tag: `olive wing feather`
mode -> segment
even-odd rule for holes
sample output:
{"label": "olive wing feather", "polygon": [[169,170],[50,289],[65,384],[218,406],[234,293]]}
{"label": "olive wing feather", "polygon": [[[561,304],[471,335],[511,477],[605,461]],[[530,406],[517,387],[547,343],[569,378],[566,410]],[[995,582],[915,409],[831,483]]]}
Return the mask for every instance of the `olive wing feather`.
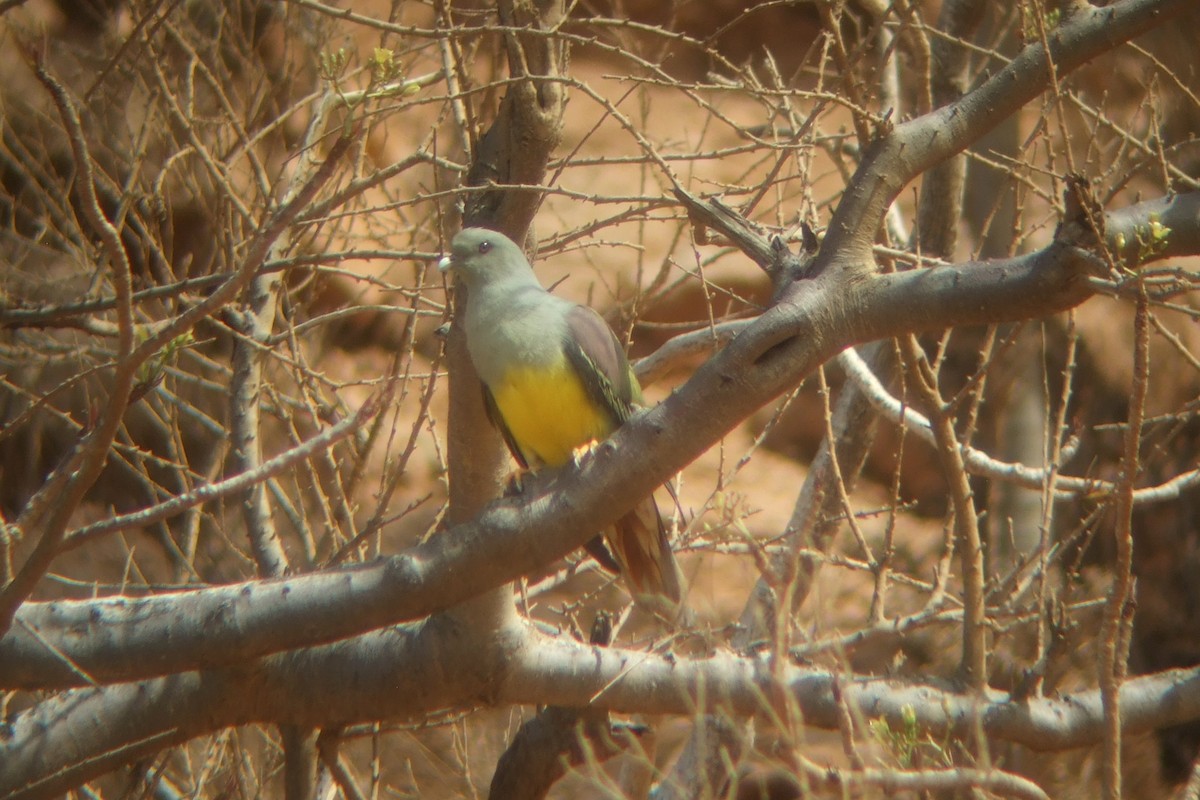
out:
{"label": "olive wing feather", "polygon": [[596,311],[587,306],[577,305],[566,312],[567,329],[564,349],[568,359],[579,376],[589,397],[608,414],[614,430],[631,416],[634,405],[642,402],[641,392],[621,345],[613,331]]}

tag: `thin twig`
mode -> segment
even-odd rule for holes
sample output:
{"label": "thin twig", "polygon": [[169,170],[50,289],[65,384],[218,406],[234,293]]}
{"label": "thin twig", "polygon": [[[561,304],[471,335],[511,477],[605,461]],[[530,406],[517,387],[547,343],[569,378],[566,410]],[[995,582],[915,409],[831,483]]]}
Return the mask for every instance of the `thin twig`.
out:
{"label": "thin twig", "polygon": [[1134,332],[1133,379],[1120,476],[1115,491],[1115,530],[1116,558],[1113,567],[1113,582],[1108,591],[1100,632],[1099,682],[1103,706],[1105,730],[1101,777],[1105,796],[1111,800],[1119,800],[1122,795],[1121,766],[1121,705],[1120,690],[1128,667],[1121,643],[1123,623],[1134,600],[1132,570],[1133,546],[1132,520],[1134,488],[1139,472],[1139,452],[1149,379],[1149,334],[1150,330],[1148,298],[1144,290],[1137,297]]}

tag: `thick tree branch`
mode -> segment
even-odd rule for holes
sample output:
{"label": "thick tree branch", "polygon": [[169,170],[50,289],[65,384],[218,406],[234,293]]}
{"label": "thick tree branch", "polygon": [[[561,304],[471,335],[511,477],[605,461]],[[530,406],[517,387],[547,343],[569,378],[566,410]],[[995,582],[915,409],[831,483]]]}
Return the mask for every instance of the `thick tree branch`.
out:
{"label": "thick tree branch", "polygon": [[[756,713],[767,679],[758,665],[724,656],[704,662],[670,661],[618,652],[595,653],[566,643],[526,643],[510,625],[492,640],[465,634],[450,617],[273,658],[255,667],[232,666],[281,650],[333,640],[444,609],[559,557],[576,546],[742,420],[845,346],[910,331],[1041,316],[1078,304],[1095,291],[1088,279],[1101,271],[1105,261],[1066,237],[1030,257],[870,277],[869,251],[839,246],[836,223],[825,241],[822,257],[858,266],[851,281],[831,270],[808,281],[803,270],[792,270],[784,301],[748,326],[680,391],[633,421],[576,469],[533,481],[525,497],[503,499],[448,534],[381,564],[281,581],[208,589],[168,597],[31,605],[20,610],[21,625],[0,642],[0,675],[7,686],[77,686],[86,675],[101,681],[128,680],[175,672],[184,673],[133,687],[85,690],[39,706],[18,720],[18,725],[37,725],[59,712],[65,757],[84,765],[73,771],[43,760],[30,767],[27,728],[18,731],[1,775],[14,789],[48,775],[60,789],[144,750],[244,721],[271,721],[298,725],[331,724],[330,708],[347,718],[416,715],[471,702],[535,702],[582,706],[593,702],[619,710],[695,712],[699,687],[710,697],[723,698],[736,714]],[[967,735],[979,713],[989,734],[1040,744],[1099,736],[1098,705],[1090,700],[1071,734],[1057,734],[1059,717],[1036,717],[1043,705],[1015,708],[998,694],[977,702],[925,688],[907,689],[864,681],[845,691],[867,713],[898,716],[907,703],[944,717],[922,719],[930,728]],[[1179,720],[1194,717],[1198,701],[1189,694],[1166,701],[1162,681],[1174,678],[1189,692],[1197,677],[1190,674],[1136,680],[1121,689],[1126,721],[1137,727],[1139,705],[1123,693],[1151,687],[1155,712]],[[1153,258],[1186,252],[1194,239],[1195,199],[1162,203],[1156,220],[1173,230]],[[837,724],[821,674],[788,672],[810,721]],[[313,708],[295,702],[300,680],[312,681],[336,671],[355,675]],[[870,157],[835,221],[851,222],[856,203],[874,193]],[[890,157],[912,159],[921,148],[890,150],[924,129],[902,126],[878,148],[877,168]],[[1148,219],[1134,216],[1118,249],[1129,265],[1146,257],[1137,237]],[[962,149],[974,133],[947,128],[919,158],[933,159],[939,146]],[[85,736],[81,727],[91,711],[115,710],[119,725]],[[146,706],[146,698],[170,690],[172,716]],[[464,669],[433,675],[430,664],[459,663]],[[395,691],[392,708],[379,702],[381,684]],[[388,669],[374,667],[363,646]]]}
{"label": "thick tree branch", "polygon": [[[139,683],[73,691],[47,701],[14,719],[0,745],[0,794],[14,798],[39,798],[58,793],[133,759],[211,731],[242,724],[267,723],[331,727],[380,718],[416,718],[469,704],[537,704],[652,714],[769,714],[767,699],[776,688],[768,662],[724,653],[701,659],[680,658],[552,640],[514,631],[485,643],[446,617],[419,625],[381,631],[336,644],[272,657],[254,666],[174,675]],[[844,702],[865,719],[883,719],[897,725],[915,711],[918,729],[937,740],[947,736],[968,739],[979,733],[1044,751],[1091,745],[1103,737],[1104,715],[1099,691],[1015,703],[1006,693],[960,694],[930,685],[913,685],[886,678],[849,678],[818,670],[787,667],[782,672],[784,688],[796,698],[807,724],[834,730],[841,714],[833,687],[837,684]],[[1128,735],[1200,717],[1200,668],[1170,671],[1129,680],[1121,686],[1122,728]],[[121,721],[119,727],[94,724],[97,718]]]}
{"label": "thick tree branch", "polygon": [[1052,60],[1059,77],[1124,42],[1161,25],[1192,6],[1190,0],[1123,0],[1104,7],[1078,6],[1062,24],[1049,33],[1050,54],[1039,41],[1028,45],[1008,64],[958,101],[900,125],[864,149],[865,155],[831,221],[825,242],[814,269],[822,272],[836,263],[838,269],[861,270],[868,264],[870,246],[890,204],[906,184],[935,165],[961,151],[1047,88]]}
{"label": "thick tree branch", "polygon": [[[658,485],[692,461],[730,429],[844,347],[915,330],[943,329],[954,325],[1041,317],[1075,305],[1091,295],[1088,279],[1099,259],[1060,241],[1043,250],[1019,258],[883,275],[845,287],[829,276],[799,283],[806,293],[771,310],[752,323],[665,402],[633,419],[580,466],[530,481],[525,496],[499,500],[478,517],[407,552],[378,563],[276,581],[254,582],[139,599],[121,598],[24,605],[17,615],[22,622],[0,641],[0,686],[34,688],[80,685],[80,670],[100,680],[127,680],[232,663],[288,649],[330,641],[434,613],[535,570],[567,554],[641,498],[647,486]],[[1168,205],[1142,204],[1178,224],[1198,207],[1190,194]],[[1135,230],[1137,215],[1125,215],[1121,223]],[[1179,241],[1198,241],[1181,225]],[[50,650],[26,628],[35,630],[59,652]]]}
{"label": "thick tree branch", "polygon": [[468,226],[486,226],[502,231],[515,241],[523,242],[541,202],[541,193],[507,190],[493,185],[539,186],[545,176],[549,158],[562,139],[562,116],[566,102],[565,86],[559,81],[566,71],[566,42],[545,32],[557,31],[565,14],[561,0],[538,4],[505,0],[498,5],[510,73],[517,81],[512,83],[502,102],[497,118],[476,146],[466,184],[480,188],[467,199],[463,222]]}

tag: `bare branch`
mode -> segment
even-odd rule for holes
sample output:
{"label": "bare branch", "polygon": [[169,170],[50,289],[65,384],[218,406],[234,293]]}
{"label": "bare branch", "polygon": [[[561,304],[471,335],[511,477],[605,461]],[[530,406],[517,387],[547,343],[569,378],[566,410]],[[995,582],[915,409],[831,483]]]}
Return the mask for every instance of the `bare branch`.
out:
{"label": "bare branch", "polygon": [[911,179],[960,151],[1046,88],[1050,73],[1048,66],[1052,60],[1061,76],[1115,46],[1161,24],[1188,7],[1186,0],[1123,0],[1103,8],[1080,7],[1050,34],[1050,53],[1038,42],[1029,44],[1011,62],[962,99],[901,125],[865,149],[863,160],[830,223],[826,241],[813,269],[820,273],[831,267],[859,271],[866,269],[868,248],[891,202]]}
{"label": "bare branch", "polygon": [[76,184],[83,197],[84,212],[101,238],[111,264],[118,320],[118,345],[117,360],[105,402],[94,429],[84,436],[29,502],[15,524],[15,529],[30,532],[39,524],[41,528],[38,544],[12,580],[0,592],[0,637],[8,632],[18,608],[32,593],[53,560],[63,540],[68,520],[100,473],[120,425],[134,385],[137,367],[146,358],[134,352],[131,271],[118,231],[103,214],[97,200],[92,157],[87,146],[78,113],[66,90],[38,64],[37,75],[53,99],[68,133],[77,172]]}
{"label": "bare branch", "polygon": [[[497,703],[537,703],[646,713],[767,715],[773,683],[765,664],[723,653],[702,659],[671,657],[550,640],[505,639],[485,648],[456,634],[454,625],[435,620],[417,628],[383,631],[331,646],[277,656],[253,668],[183,673],[142,683],[81,690],[45,702],[15,720],[0,747],[0,791],[15,798],[44,797],[103,773],[119,764],[211,730],[256,722],[333,726],[390,716],[430,713],[463,696],[486,697]],[[998,739],[1016,741],[1036,750],[1054,750],[1099,742],[1104,734],[1104,713],[1099,691],[1015,703],[1003,692],[958,694],[927,685],[907,685],[889,678],[857,678],[852,681],[818,670],[787,667],[782,674],[786,690],[798,702],[807,724],[833,730],[840,717],[832,686],[838,682],[846,702],[867,720],[880,719],[896,725],[915,713],[918,729],[934,737],[972,737],[978,729]],[[1200,716],[1200,669],[1170,671],[1129,680],[1121,686],[1122,729],[1127,735]],[[472,670],[447,672],[437,664],[471,662]],[[93,725],[97,715],[123,722],[120,728]],[[305,695],[305,687],[326,686],[320,697]],[[355,681],[337,680],[350,673]]]}
{"label": "bare branch", "polygon": [[1144,418],[1149,376],[1149,303],[1144,288],[1139,292],[1135,322],[1133,389],[1124,441],[1121,477],[1116,488],[1116,559],[1113,582],[1108,591],[1100,633],[1099,685],[1103,705],[1105,729],[1102,775],[1102,785],[1109,800],[1118,800],[1122,797],[1121,748],[1121,687],[1128,671],[1128,657],[1126,629],[1132,618],[1133,592],[1133,541],[1132,518],[1134,503],[1134,488],[1140,468],[1141,429]]}

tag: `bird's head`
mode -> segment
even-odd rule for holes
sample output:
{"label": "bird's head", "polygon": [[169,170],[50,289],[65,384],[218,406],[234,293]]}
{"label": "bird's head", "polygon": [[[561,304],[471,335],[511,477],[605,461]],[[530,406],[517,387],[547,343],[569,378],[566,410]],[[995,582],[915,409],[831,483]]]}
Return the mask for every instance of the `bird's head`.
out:
{"label": "bird's head", "polygon": [[485,284],[517,279],[523,281],[536,279],[532,270],[519,246],[502,233],[482,228],[467,228],[459,232],[452,240],[450,254],[440,260],[438,267],[441,272],[454,274],[462,280],[469,290]]}

